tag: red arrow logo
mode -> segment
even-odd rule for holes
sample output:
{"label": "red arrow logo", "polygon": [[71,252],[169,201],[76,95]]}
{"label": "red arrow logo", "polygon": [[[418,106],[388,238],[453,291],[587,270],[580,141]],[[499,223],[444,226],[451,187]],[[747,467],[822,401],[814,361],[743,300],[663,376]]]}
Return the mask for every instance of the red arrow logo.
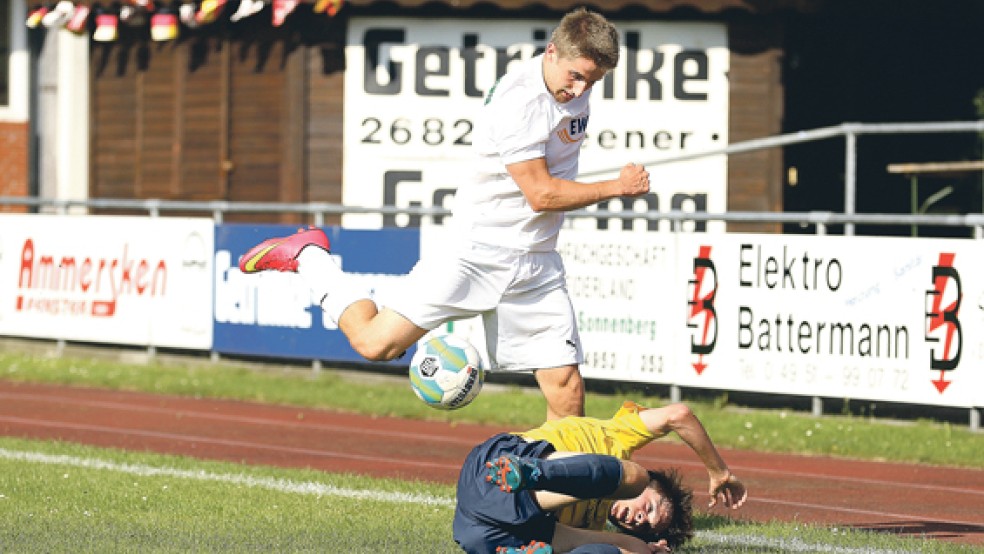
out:
{"label": "red arrow logo", "polygon": [[940,375],[938,380],[933,380],[932,382],[937,389],[940,394],[944,392],[951,382],[944,379],[945,372],[940,370]]}
{"label": "red arrow logo", "polygon": [[[933,289],[927,291],[927,296],[932,297],[932,306],[928,312],[927,340],[939,343],[940,337],[929,338],[931,333],[942,334],[942,351],[938,357],[935,349],[930,352],[930,365],[932,370],[940,370],[939,378],[931,381],[941,395],[951,382],[944,378],[946,371],[955,369],[959,362],[962,349],[962,330],[958,314],[962,298],[961,284],[959,272],[953,266],[955,253],[940,253],[938,264],[933,267],[932,275]],[[945,305],[945,296],[949,299]]]}
{"label": "red arrow logo", "polygon": [[702,374],[703,371],[708,367],[707,364],[703,363],[703,354],[699,354],[697,362],[692,364],[693,367],[698,375]]}

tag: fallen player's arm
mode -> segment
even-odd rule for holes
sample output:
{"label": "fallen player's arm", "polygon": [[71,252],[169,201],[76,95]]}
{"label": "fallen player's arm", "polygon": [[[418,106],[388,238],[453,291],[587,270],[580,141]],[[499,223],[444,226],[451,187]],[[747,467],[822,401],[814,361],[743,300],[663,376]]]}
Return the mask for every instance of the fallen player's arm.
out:
{"label": "fallen player's arm", "polygon": [[642,554],[667,553],[671,551],[666,545],[666,540],[658,543],[647,543],[633,536],[621,533],[596,531],[575,528],[557,523],[551,545],[555,553],[566,553],[580,546],[591,544],[605,544],[612,545],[618,548],[622,554]]}
{"label": "fallen player's arm", "polygon": [[704,464],[710,479],[709,492],[711,496],[710,506],[716,505],[719,500],[727,507],[738,508],[743,504],[747,496],[747,492],[741,481],[731,473],[727,465],[717,450],[702,424],[689,407],[681,403],[677,403],[658,408],[643,410],[638,414],[648,429],[658,438],[674,432],[694,451]]}

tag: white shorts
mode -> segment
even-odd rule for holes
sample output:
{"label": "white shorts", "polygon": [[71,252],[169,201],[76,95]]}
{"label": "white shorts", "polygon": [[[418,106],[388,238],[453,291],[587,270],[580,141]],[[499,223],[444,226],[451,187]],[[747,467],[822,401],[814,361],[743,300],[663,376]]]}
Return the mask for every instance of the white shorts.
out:
{"label": "white shorts", "polygon": [[583,363],[582,349],[572,305],[566,285],[566,276],[562,260],[558,252],[527,252],[472,243],[454,256],[424,258],[411,270],[399,293],[388,297],[386,307],[399,313],[419,327],[430,330],[446,322],[482,315],[488,352],[493,371],[525,371]]}

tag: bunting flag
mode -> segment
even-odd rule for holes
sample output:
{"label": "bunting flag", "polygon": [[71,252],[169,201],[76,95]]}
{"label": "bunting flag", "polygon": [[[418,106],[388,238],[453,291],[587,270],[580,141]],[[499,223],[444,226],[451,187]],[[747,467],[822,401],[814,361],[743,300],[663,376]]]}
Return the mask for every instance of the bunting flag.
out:
{"label": "bunting flag", "polygon": [[60,0],[56,5],[43,16],[42,21],[42,25],[47,28],[57,28],[64,27],[71,17],[74,12],[74,4],[69,0]]}
{"label": "bunting flag", "polygon": [[298,0],[273,0],[273,9],[272,24],[276,27],[282,26],[287,17],[294,11],[298,4]]}
{"label": "bunting flag", "polygon": [[196,16],[198,12],[199,8],[198,4],[192,0],[184,0],[179,7],[179,18],[181,22],[190,29],[194,29],[200,26]]}
{"label": "bunting flag", "polygon": [[219,17],[224,9],[226,4],[226,0],[203,0],[196,15],[196,20],[198,24],[207,24],[215,22]]}
{"label": "bunting flag", "polygon": [[42,5],[34,8],[29,12],[26,22],[26,27],[33,29],[41,25],[44,16],[48,13],[49,9],[48,7]]}
{"label": "bunting flag", "polygon": [[87,31],[87,26],[91,9],[88,5],[80,4],[74,7],[75,8],[70,20],[66,23],[65,28],[77,34],[81,34]]}
{"label": "bunting flag", "polygon": [[175,40],[179,35],[179,21],[178,16],[170,7],[162,7],[154,13],[151,19],[151,36],[152,40],[158,42]]}
{"label": "bunting flag", "polygon": [[259,13],[264,7],[266,3],[262,0],[241,0],[238,9],[234,14],[229,17],[232,22],[237,22],[243,19]]}
{"label": "bunting flag", "polygon": [[[57,0],[57,3],[47,3],[34,6],[29,12],[25,22],[27,27],[33,29],[40,27],[52,29],[64,28],[78,34],[88,31],[92,22],[92,39],[96,42],[112,42],[118,40],[119,26],[122,22],[130,27],[149,27],[151,41],[168,41],[178,39],[182,25],[190,29],[213,23],[221,18],[229,0],[155,0],[130,0],[99,0],[76,4],[81,0]],[[281,27],[302,2],[312,4],[312,13],[334,16],[339,12],[344,0],[238,0],[236,11],[228,16],[228,20],[235,23],[260,13],[267,5],[272,3],[272,25]]]}
{"label": "bunting flag", "polygon": [[329,16],[335,16],[338,12],[343,4],[343,0],[315,0],[313,11],[315,13],[325,13]]}
{"label": "bunting flag", "polygon": [[95,16],[95,29],[91,38],[97,42],[113,42],[117,40],[118,36],[118,15],[108,10],[98,10]]}

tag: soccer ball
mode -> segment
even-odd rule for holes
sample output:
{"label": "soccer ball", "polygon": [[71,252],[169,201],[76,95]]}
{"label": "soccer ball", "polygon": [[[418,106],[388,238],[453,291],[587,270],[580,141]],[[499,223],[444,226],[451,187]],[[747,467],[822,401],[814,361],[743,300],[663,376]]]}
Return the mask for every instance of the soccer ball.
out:
{"label": "soccer ball", "polygon": [[481,390],[484,380],[484,371],[482,367],[480,355],[473,345],[463,338],[451,335],[444,335],[431,338],[419,346],[412,359],[409,369],[410,384],[414,392],[423,402],[436,409],[449,410],[461,408],[472,402]]}

